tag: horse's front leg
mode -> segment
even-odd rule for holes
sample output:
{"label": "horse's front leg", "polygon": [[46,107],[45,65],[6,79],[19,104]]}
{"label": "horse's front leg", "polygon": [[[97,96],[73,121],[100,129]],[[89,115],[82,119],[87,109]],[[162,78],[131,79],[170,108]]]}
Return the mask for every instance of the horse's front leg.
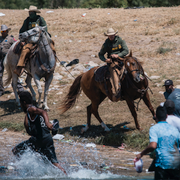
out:
{"label": "horse's front leg", "polygon": [[34,81],[38,89],[39,96],[38,101],[38,105],[36,106],[40,107],[41,103],[41,102],[42,88],[40,83],[40,79],[35,73],[34,77]]}
{"label": "horse's front leg", "polygon": [[32,78],[30,75],[27,75],[25,82],[26,82],[27,86],[30,90],[32,94],[33,101],[36,102],[36,94],[31,84]]}
{"label": "horse's front leg", "polygon": [[137,119],[137,115],[134,104],[134,100],[131,101],[129,98],[128,100],[126,99],[127,104],[130,110],[132,115],[134,118],[135,124],[137,129],[140,130],[141,130],[141,128],[139,124]]}
{"label": "horse's front leg", "polygon": [[147,93],[143,96],[143,100],[146,105],[152,114],[153,116],[153,120],[155,118],[155,114],[154,109],[151,104],[148,92],[145,92]]}
{"label": "horse's front leg", "polygon": [[18,76],[17,75],[13,73],[12,80],[12,87],[14,92],[17,105],[20,106],[20,102],[17,91],[17,86]]}
{"label": "horse's front leg", "polygon": [[49,75],[47,79],[46,77],[45,85],[44,94],[43,107],[45,110],[49,110],[49,107],[47,105],[47,99],[49,87],[52,81],[53,77],[53,73]]}

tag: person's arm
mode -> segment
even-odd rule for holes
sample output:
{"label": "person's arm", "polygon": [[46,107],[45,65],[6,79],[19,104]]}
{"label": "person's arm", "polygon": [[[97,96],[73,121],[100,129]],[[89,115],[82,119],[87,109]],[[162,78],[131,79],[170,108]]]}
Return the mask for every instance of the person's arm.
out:
{"label": "person's arm", "polygon": [[149,136],[150,142],[148,146],[139,154],[135,157],[138,159],[139,159],[144,155],[150,152],[152,152],[155,148],[156,150],[158,139],[157,130],[156,125],[154,126],[152,126],[149,131]]}
{"label": "person's arm", "polygon": [[43,17],[39,17],[41,18],[40,25],[41,26],[43,27],[46,26],[45,31],[46,29],[46,33],[47,31],[48,33],[47,24]]}
{"label": "person's arm", "polygon": [[128,48],[125,41],[121,39],[121,43],[120,43],[123,50],[122,52],[118,53],[119,58],[120,57],[123,57],[127,55],[129,52]]}
{"label": "person's arm", "polygon": [[104,56],[107,51],[107,48],[106,43],[104,43],[101,48],[100,53],[99,51],[98,55],[100,59],[101,60],[105,62],[106,60],[106,58]]}
{"label": "person's arm", "polygon": [[34,106],[33,106],[28,109],[29,113],[37,114],[38,115],[42,115],[44,119],[46,125],[51,131],[53,127],[53,126],[54,125],[49,122],[49,118],[47,112],[41,109],[37,108]]}
{"label": "person's arm", "polygon": [[150,143],[141,153],[136,155],[136,158],[139,159],[142,157],[144,156],[142,155],[145,155],[149,153],[150,152],[151,152],[155,150],[157,146],[157,143],[155,142],[150,142]]}
{"label": "person's arm", "polygon": [[30,135],[29,127],[28,122],[27,113],[24,120],[24,126],[26,130],[26,132]]}

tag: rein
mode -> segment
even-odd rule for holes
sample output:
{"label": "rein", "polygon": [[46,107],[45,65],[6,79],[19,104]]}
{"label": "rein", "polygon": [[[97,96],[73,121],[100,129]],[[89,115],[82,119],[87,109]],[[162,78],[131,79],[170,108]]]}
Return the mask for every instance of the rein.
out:
{"label": "rein", "polygon": [[[31,59],[36,53],[39,64],[42,69],[43,70],[49,74],[54,71],[56,65],[56,61],[54,65],[51,69],[48,69],[45,67],[40,59],[40,56],[38,50],[37,52],[38,48],[38,45],[37,44],[39,44],[40,39],[39,37],[39,41],[38,39],[37,43],[34,47],[32,51],[32,54]],[[42,34],[42,30],[41,29],[38,33],[41,35],[39,36],[42,37],[41,32]],[[46,50],[46,46],[49,44],[44,44],[43,42],[43,44],[45,47]],[[34,35],[38,34],[36,33],[32,34]],[[32,36],[33,35],[29,35],[28,37]]]}
{"label": "rein", "polygon": [[[146,89],[140,89],[136,86],[134,84],[128,74],[126,76],[127,80],[131,87],[137,91],[137,92],[141,94],[140,99],[139,98],[138,102],[133,102],[137,104],[137,107],[135,107],[138,112],[138,107],[140,102],[144,96],[144,95],[147,91],[149,88],[152,94],[153,94],[150,88],[149,87],[148,85]],[[130,99],[128,95],[127,97]]]}
{"label": "rein", "polygon": [[[126,68],[125,69],[123,73],[127,79],[127,81],[132,88],[137,92],[141,94],[140,96],[140,100],[139,98],[138,102],[133,102],[137,104],[137,106],[135,107],[138,112],[138,107],[140,102],[144,96],[148,89],[150,90],[152,94],[153,94],[153,93],[149,87],[148,85],[146,89],[140,89],[134,84],[132,80],[128,74],[128,72]],[[139,69],[133,69],[135,70],[131,70],[130,73],[135,72],[133,71],[140,72],[142,71]],[[138,63],[137,59],[135,57],[135,61]],[[143,75],[147,78],[147,77],[144,73]],[[131,100],[128,95],[127,97]]]}

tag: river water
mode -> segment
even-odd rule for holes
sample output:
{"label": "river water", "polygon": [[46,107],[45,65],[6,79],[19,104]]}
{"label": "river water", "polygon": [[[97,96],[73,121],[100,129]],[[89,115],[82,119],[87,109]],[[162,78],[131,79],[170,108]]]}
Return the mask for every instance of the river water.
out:
{"label": "river water", "polygon": [[[117,148],[107,147],[96,145],[96,147],[87,147],[87,143],[79,143],[68,141],[54,141],[56,152],[57,157],[59,161],[62,166],[66,171],[68,175],[67,176],[61,171],[53,166],[48,160],[37,153],[32,152],[31,150],[27,150],[21,157],[20,159],[16,159],[12,154],[11,150],[14,146],[22,141],[22,139],[18,137],[5,137],[4,140],[1,136],[0,149],[0,167],[4,166],[8,168],[4,170],[0,168],[0,179],[4,179],[23,180],[66,180],[70,179],[75,180],[122,180],[135,179],[144,180],[153,179],[153,173],[147,173],[145,170],[148,168],[150,161],[149,159],[144,159],[144,168],[142,173],[137,173],[133,166],[133,159],[135,155],[127,151],[118,151]],[[23,140],[27,138],[25,137]]]}

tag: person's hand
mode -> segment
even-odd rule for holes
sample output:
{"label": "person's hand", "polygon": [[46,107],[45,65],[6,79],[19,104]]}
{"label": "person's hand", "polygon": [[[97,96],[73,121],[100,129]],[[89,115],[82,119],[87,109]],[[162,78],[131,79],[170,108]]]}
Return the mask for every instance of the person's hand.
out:
{"label": "person's hand", "polygon": [[66,171],[63,169],[62,171],[67,175]]}
{"label": "person's hand", "polygon": [[111,63],[112,61],[110,58],[108,60],[107,58],[105,62],[107,63]]}
{"label": "person's hand", "polygon": [[113,54],[112,53],[111,58],[119,58],[118,54]]}
{"label": "person's hand", "polygon": [[141,153],[139,154],[137,154],[136,157],[137,160],[141,159],[142,156]]}
{"label": "person's hand", "polygon": [[53,124],[49,123],[48,122],[48,127],[51,131],[53,127]]}

